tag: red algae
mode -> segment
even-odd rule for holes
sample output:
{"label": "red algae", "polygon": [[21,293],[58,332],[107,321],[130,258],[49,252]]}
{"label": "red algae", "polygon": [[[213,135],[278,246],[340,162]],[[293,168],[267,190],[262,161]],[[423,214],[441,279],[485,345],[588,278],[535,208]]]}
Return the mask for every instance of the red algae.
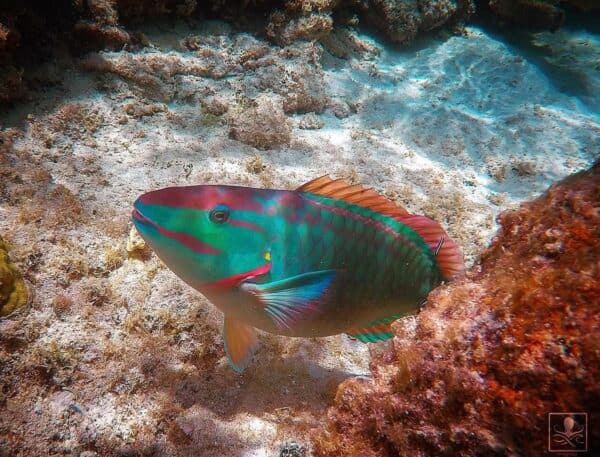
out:
{"label": "red algae", "polygon": [[[463,278],[433,291],[425,307],[415,320],[398,321],[394,328],[396,335],[389,348],[374,357],[371,365],[372,379],[356,378],[345,381],[338,389],[334,405],[328,412],[326,429],[313,432],[315,455],[380,456],[541,455],[547,452],[548,412],[587,412],[589,417],[597,417],[600,393],[600,166],[598,161],[590,170],[572,176],[553,186],[541,197],[499,217],[502,228],[482,257],[481,264],[473,267]],[[600,427],[592,422],[588,433],[591,449],[600,436]]]}

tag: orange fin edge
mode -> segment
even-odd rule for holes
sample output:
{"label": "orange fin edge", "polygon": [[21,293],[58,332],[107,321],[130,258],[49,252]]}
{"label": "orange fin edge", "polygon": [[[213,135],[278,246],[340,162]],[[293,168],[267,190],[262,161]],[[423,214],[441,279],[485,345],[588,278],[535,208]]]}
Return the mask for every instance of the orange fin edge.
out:
{"label": "orange fin edge", "polygon": [[389,323],[383,323],[367,327],[357,327],[348,329],[345,333],[355,338],[364,343],[371,343],[381,341],[385,341],[393,337],[393,333]]}
{"label": "orange fin edge", "polygon": [[452,279],[464,271],[464,263],[462,250],[449,236],[441,226],[441,225],[425,216],[417,215],[406,215],[408,216],[395,217],[397,221],[409,226],[426,242],[435,255],[441,272],[445,279]]}
{"label": "orange fin edge", "polygon": [[409,214],[406,210],[371,188],[364,187],[358,184],[353,185],[348,183],[342,179],[333,179],[325,175],[314,179],[304,184],[296,189],[297,192],[307,192],[339,200],[362,207],[371,209],[379,213],[392,217],[405,216]]}

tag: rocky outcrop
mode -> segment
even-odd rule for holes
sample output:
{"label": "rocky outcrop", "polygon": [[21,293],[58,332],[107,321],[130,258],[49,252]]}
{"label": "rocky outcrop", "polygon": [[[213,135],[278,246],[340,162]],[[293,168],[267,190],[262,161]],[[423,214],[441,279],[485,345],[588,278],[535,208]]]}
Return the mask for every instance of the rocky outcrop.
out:
{"label": "rocky outcrop", "polygon": [[510,26],[517,26],[532,30],[546,30],[555,31],[560,28],[564,21],[569,9],[582,12],[588,12],[592,13],[600,10],[600,2],[593,0],[477,0],[477,5],[478,9],[488,12],[500,23]]}
{"label": "rocky outcrop", "polygon": [[[543,197],[499,216],[502,229],[482,257],[481,264],[473,267],[464,278],[434,291],[417,319],[397,321],[394,330],[396,335],[389,348],[374,356],[371,368],[373,377],[347,380],[338,389],[334,406],[328,411],[328,427],[313,434],[316,455],[350,455],[373,456],[404,455],[437,456],[474,455],[542,455],[547,448],[548,412],[581,412],[596,417],[600,403],[600,349],[598,336],[600,327],[600,161],[594,167],[551,187]],[[600,428],[592,423],[589,433],[591,442],[600,437]]]}
{"label": "rocky outcrop", "polygon": [[539,29],[556,30],[562,25],[565,15],[564,10],[557,6],[558,2],[550,1],[547,2],[535,0],[490,0],[488,5],[490,10],[495,17],[504,22],[512,25],[516,25],[532,29]]}
{"label": "rocky outcrop", "polygon": [[413,40],[419,33],[428,32],[446,25],[454,26],[466,21],[474,12],[474,4],[472,0],[373,0],[366,2],[362,2],[363,12],[367,22],[381,31],[392,41],[405,44]]}

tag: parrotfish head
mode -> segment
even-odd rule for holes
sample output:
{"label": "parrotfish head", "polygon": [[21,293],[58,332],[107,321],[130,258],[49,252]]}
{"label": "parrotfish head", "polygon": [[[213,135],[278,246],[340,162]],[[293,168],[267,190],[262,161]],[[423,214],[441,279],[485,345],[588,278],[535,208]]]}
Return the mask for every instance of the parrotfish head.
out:
{"label": "parrotfish head", "polygon": [[145,193],[135,201],[132,216],[134,224],[141,235],[163,262],[187,283],[201,291],[211,287],[230,287],[248,277],[266,275],[270,270],[270,260],[268,222],[264,210],[275,191],[228,186],[200,185],[202,186],[172,187]]}

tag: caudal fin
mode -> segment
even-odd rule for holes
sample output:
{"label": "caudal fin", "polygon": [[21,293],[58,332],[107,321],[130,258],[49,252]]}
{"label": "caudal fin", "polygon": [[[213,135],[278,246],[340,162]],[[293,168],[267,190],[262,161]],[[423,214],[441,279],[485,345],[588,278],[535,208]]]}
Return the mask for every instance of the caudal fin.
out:
{"label": "caudal fin", "polygon": [[447,279],[452,279],[464,271],[463,253],[459,246],[453,241],[439,224],[425,216],[417,215],[408,215],[404,216],[398,216],[394,218],[404,224],[408,225],[420,235],[436,255],[437,262],[444,278]]}

